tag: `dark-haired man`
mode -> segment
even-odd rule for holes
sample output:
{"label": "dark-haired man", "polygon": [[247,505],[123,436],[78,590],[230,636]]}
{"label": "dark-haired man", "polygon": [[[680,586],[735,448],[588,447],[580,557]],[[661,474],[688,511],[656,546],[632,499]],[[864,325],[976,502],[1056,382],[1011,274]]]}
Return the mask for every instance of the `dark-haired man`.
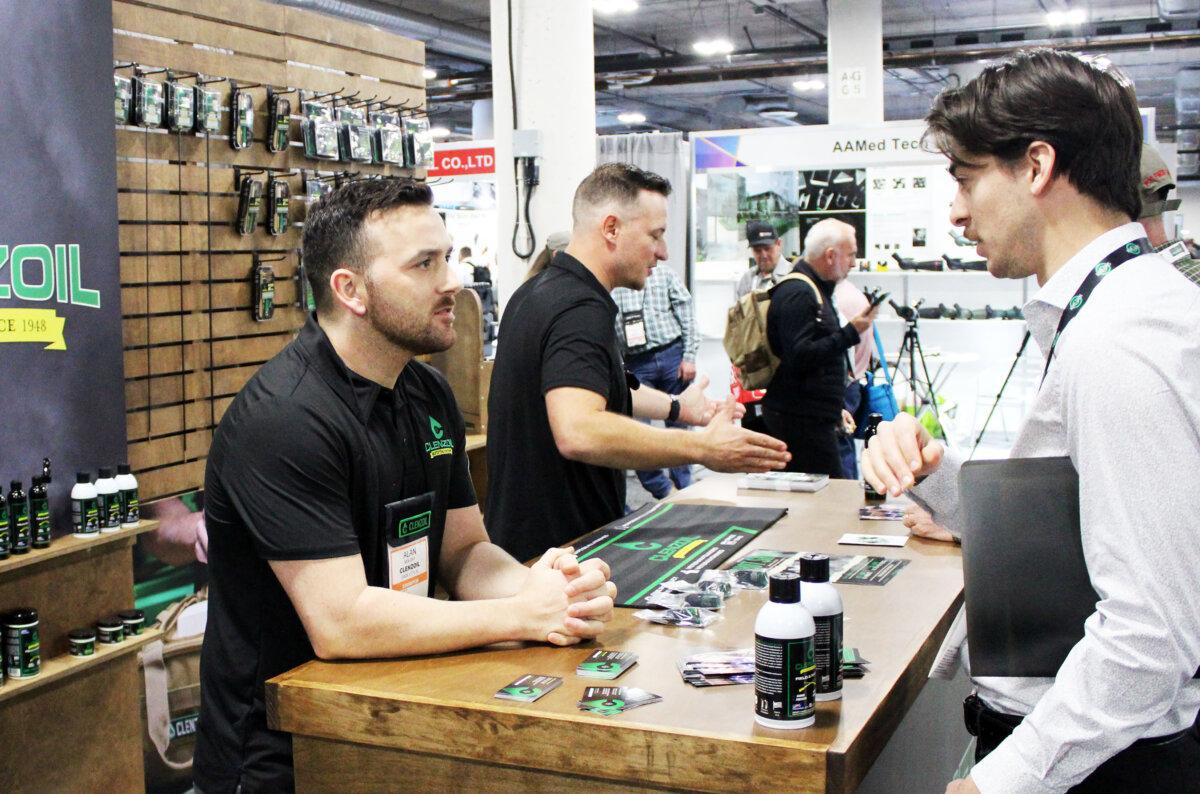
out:
{"label": "dark-haired man", "polygon": [[[425,184],[404,179],[353,182],[321,200],[307,215],[302,246],[317,308],[294,341],[250,379],[226,412],[214,437],[206,472],[206,516],[211,581],[208,624],[202,654],[202,700],[194,768],[197,789],[204,792],[279,792],[293,789],[290,736],[267,728],[264,681],[310,659],[374,658],[443,652],[512,639],[565,644],[596,636],[611,615],[613,588],[603,564],[579,563],[566,551],[554,549],[528,570],[488,541],[472,488],[464,448],[465,425],[444,377],[412,357],[444,350],[454,343],[453,308],[460,284],[448,265],[451,242]],[[450,602],[431,598],[439,584],[454,598]]]}
{"label": "dark-haired man", "polygon": [[[624,163],[601,165],[580,184],[573,201],[573,229],[569,245],[543,271],[524,283],[514,294],[505,310],[489,396],[487,521],[495,541],[519,559],[527,559],[548,545],[558,545],[622,516],[625,499],[624,469],[666,468],[700,462],[714,470],[758,472],[782,468],[789,457],[781,441],[737,427],[733,421],[740,407],[730,402],[719,406],[703,396],[709,378],[702,375],[677,397],[628,381],[614,324],[618,309],[610,294],[616,286],[641,290],[653,268],[667,257],[665,238],[669,181]],[[633,420],[631,416],[706,425],[702,432],[650,427]]]}
{"label": "dark-haired man", "polygon": [[[1012,449],[1013,457],[1068,456],[1078,473],[1081,541],[1089,579],[1100,600],[1055,678],[975,677],[976,692],[967,702],[968,727],[977,735],[977,763],[969,777],[948,786],[953,792],[1200,792],[1200,745],[1193,725],[1200,707],[1200,682],[1192,678],[1200,664],[1200,543],[1196,542],[1194,496],[1200,488],[1200,291],[1148,245],[1138,219],[1141,124],[1135,94],[1121,75],[1068,53],[1038,49],[988,67],[968,85],[941,93],[927,117],[929,142],[948,156],[958,188],[950,219],[977,243],[992,275],[1009,278],[1036,277],[1040,288],[1024,308],[1030,331],[1047,361],[1044,379]],[[883,424],[863,456],[863,473],[875,488],[897,494],[927,476],[913,491],[939,525],[961,532],[956,461],[911,417]],[[1038,532],[1037,516],[1030,516],[1029,532]]]}

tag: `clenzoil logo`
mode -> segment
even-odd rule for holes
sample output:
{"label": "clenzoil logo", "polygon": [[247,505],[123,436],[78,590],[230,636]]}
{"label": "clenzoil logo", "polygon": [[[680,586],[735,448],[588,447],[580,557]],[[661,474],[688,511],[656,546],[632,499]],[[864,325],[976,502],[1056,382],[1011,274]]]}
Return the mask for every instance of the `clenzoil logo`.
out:
{"label": "clenzoil logo", "polygon": [[[32,303],[42,303],[54,299],[56,303],[101,308],[100,291],[85,288],[82,283],[80,260],[80,248],[78,244],[48,246],[44,244],[21,244],[11,247],[0,244],[0,271],[8,268],[7,278],[0,272],[0,301],[10,299]],[[25,342],[47,343],[46,349],[65,350],[64,327],[65,321],[54,309],[0,308],[0,343]]]}
{"label": "clenzoil logo", "polygon": [[429,418],[430,427],[434,440],[425,443],[425,450],[428,454],[430,459],[442,455],[453,454],[453,440],[448,438],[444,438],[444,428],[438,420],[431,415]]}
{"label": "clenzoil logo", "polygon": [[1108,274],[1112,268],[1111,264],[1107,261],[1104,261],[1095,267],[1095,272],[1097,276],[1102,277]]}
{"label": "clenzoil logo", "polygon": [[1071,300],[1069,304],[1068,309],[1072,310],[1076,310],[1081,306],[1084,301],[1083,297],[1080,295],[1075,295]]}
{"label": "clenzoil logo", "polygon": [[1130,243],[1125,246],[1127,252],[1135,256],[1140,254],[1142,249],[1139,244],[1135,243]]}

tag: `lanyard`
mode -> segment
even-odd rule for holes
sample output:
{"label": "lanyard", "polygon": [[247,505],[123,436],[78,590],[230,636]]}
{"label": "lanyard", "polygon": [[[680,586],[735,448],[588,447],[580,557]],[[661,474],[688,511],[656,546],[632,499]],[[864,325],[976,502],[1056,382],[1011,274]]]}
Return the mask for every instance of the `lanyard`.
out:
{"label": "lanyard", "polygon": [[1056,346],[1064,330],[1079,312],[1099,282],[1114,269],[1132,259],[1154,250],[1147,238],[1139,238],[1111,252],[1090,271],[1069,302],[1060,319],[1046,362],[1042,378],[1043,384],[1049,370]]}

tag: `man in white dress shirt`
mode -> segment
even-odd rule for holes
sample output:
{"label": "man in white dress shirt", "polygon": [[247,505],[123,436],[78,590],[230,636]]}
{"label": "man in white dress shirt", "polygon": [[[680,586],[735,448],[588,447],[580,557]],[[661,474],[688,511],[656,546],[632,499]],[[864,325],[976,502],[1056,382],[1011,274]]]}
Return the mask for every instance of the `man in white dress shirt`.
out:
{"label": "man in white dress shirt", "polygon": [[[1068,53],[1038,49],[990,66],[968,85],[940,94],[927,118],[929,143],[948,156],[958,188],[950,219],[977,243],[994,277],[1036,277],[1040,289],[1024,307],[1028,326],[1049,368],[1011,452],[1013,457],[1069,456],[1079,475],[1081,539],[1088,575],[1100,600],[1055,678],[978,677],[967,710],[974,710],[978,762],[968,778],[951,782],[946,792],[1200,792],[1200,744],[1195,727],[1200,701],[1200,598],[1200,539],[1194,502],[1200,490],[1200,290],[1143,242],[1138,187],[1141,124],[1133,89],[1120,74]],[[958,462],[906,414],[882,426],[863,457],[864,476],[877,488],[897,495],[908,488],[938,523],[957,535],[962,529],[957,482]]]}

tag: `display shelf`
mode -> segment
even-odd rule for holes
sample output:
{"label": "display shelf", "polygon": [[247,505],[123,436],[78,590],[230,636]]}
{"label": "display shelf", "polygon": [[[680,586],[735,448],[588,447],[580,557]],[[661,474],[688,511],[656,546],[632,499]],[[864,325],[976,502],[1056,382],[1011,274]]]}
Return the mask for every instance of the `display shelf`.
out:
{"label": "display shelf", "polygon": [[486,434],[466,434],[466,444],[465,448],[468,453],[477,449],[482,449],[486,448],[486,442],[487,438]]}
{"label": "display shelf", "polygon": [[[1024,326],[1024,320],[1004,319],[1000,318],[982,319],[974,319],[924,318],[919,320],[919,325],[936,324],[979,325],[1009,324],[1015,326]],[[877,317],[874,321],[875,323],[896,324],[905,324],[906,321],[898,317]]]}
{"label": "display shelf", "polygon": [[42,660],[41,672],[36,676],[30,678],[8,679],[0,688],[0,703],[33,692],[40,688],[91,669],[131,652],[161,637],[162,633],[159,628],[146,628],[142,634],[113,645],[96,643],[96,652],[93,656],[79,657],[63,654]]}
{"label": "display shelf", "polygon": [[32,549],[26,554],[14,554],[4,560],[0,560],[0,578],[12,571],[35,565],[68,555],[84,552],[116,542],[133,538],[140,534],[156,529],[160,523],[155,520],[142,520],[137,526],[125,528],[109,533],[101,533],[92,537],[83,537],[68,535],[54,538],[49,548],[41,549]]}

